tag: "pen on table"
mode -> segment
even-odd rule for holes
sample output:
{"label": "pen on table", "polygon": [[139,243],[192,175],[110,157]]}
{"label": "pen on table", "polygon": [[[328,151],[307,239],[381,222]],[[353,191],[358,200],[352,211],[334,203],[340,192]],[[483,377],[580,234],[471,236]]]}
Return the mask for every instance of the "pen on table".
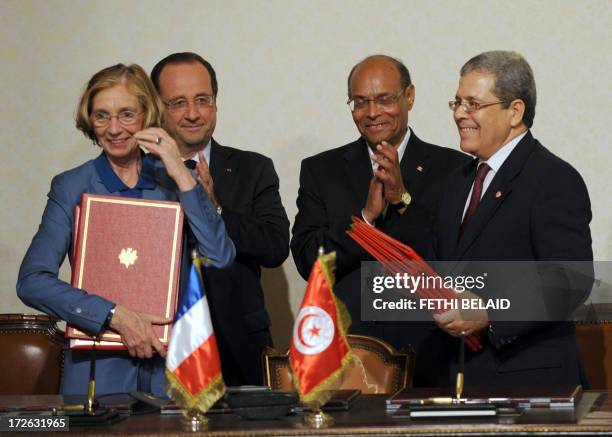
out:
{"label": "pen on table", "polygon": [[418,401],[418,404],[423,405],[450,405],[458,403],[458,400],[452,397],[432,397],[428,398],[422,399]]}

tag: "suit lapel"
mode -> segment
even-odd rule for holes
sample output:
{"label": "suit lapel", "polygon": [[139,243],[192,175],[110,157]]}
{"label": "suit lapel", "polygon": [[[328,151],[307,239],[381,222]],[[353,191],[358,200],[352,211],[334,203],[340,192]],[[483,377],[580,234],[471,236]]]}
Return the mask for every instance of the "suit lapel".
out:
{"label": "suit lapel", "polygon": [[[512,185],[516,177],[520,172],[524,166],[527,159],[536,145],[529,131],[525,136],[518,144],[502,165],[500,169],[491,182],[480,202],[476,211],[466,226],[463,233],[458,242],[456,250],[452,259],[457,260],[461,259],[462,257],[482,232],[490,220],[494,217],[495,213],[512,192]],[[467,198],[467,192],[463,198],[463,207]],[[473,172],[472,177],[468,186],[468,191],[473,181]]]}
{"label": "suit lapel", "polygon": [[411,131],[410,137],[400,164],[401,173],[405,185],[408,192],[413,194],[421,192],[421,188],[424,177],[430,169],[429,160],[430,160],[429,149],[425,147],[423,142]]}
{"label": "suit lapel", "polygon": [[463,212],[468,195],[475,176],[478,160],[475,159],[463,168],[457,181],[453,181],[453,183],[457,188],[457,195],[454,196],[449,200],[453,203],[449,209],[451,216],[449,220],[451,227],[449,236],[457,245],[459,241],[459,234],[463,216]]}
{"label": "suit lapel", "polygon": [[369,183],[373,176],[373,173],[366,142],[362,138],[351,145],[344,154],[345,164],[344,172],[347,176],[347,180],[350,181],[351,190],[356,204],[362,206],[365,204],[369,190]]}
{"label": "suit lapel", "polygon": [[91,193],[107,195],[113,194],[108,191],[108,190],[102,181],[102,180],[98,173],[94,170],[92,174],[91,181],[91,187],[92,185]]}
{"label": "suit lapel", "polygon": [[232,150],[226,147],[221,146],[213,139],[211,142],[211,149],[210,158],[211,162],[209,167],[213,181],[215,195],[222,204],[227,202],[230,195],[235,192],[233,186],[237,178],[237,171],[239,171],[232,161]]}

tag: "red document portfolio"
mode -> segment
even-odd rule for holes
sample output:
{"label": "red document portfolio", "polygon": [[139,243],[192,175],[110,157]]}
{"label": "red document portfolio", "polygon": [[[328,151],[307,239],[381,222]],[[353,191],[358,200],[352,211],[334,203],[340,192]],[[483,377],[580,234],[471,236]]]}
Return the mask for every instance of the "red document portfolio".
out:
{"label": "red document portfolio", "polygon": [[[179,282],[183,223],[183,213],[179,203],[88,194],[84,194],[75,221],[76,230],[72,276],[72,285],[89,293],[98,295],[133,310],[169,318],[173,317],[176,308]],[[69,324],[65,335],[71,339],[71,348],[91,348],[92,338]],[[124,349],[118,334],[106,330],[101,336],[99,347],[107,349]],[[170,325],[154,326],[162,344],[168,344]]]}

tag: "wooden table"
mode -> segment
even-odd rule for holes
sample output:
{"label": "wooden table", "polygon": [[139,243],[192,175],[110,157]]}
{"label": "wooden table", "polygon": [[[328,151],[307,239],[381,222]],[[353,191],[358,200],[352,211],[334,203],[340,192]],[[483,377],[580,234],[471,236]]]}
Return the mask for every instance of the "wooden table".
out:
{"label": "wooden table", "polygon": [[421,436],[434,435],[496,435],[503,434],[514,435],[518,433],[531,435],[566,434],[612,434],[612,396],[608,396],[611,392],[586,391],[576,410],[576,422],[562,422],[545,410],[521,418],[514,423],[499,423],[498,419],[439,419],[430,421],[403,419],[396,419],[385,413],[385,396],[363,396],[355,402],[350,411],[332,413],[336,423],[329,428],[313,429],[304,426],[301,415],[288,416],[280,420],[254,421],[245,420],[234,414],[211,414],[208,429],[196,433],[182,430],[181,416],[170,416],[157,414],[135,415],[107,427],[92,427],[88,428],[71,426],[69,432],[46,432],[35,435],[54,436],[81,435],[86,436],[186,436],[247,436],[252,437],[267,436],[336,435],[348,436],[369,435],[417,435]]}

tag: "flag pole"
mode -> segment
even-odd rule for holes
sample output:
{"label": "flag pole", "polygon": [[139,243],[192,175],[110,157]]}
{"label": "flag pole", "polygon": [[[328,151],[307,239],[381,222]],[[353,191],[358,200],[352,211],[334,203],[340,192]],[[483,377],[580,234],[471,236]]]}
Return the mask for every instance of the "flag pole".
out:
{"label": "flag pole", "polygon": [[[189,409],[183,410],[183,416],[182,421],[183,429],[187,431],[195,432],[202,431],[208,429],[208,425],[209,419],[199,409],[194,407]],[[199,255],[197,250],[193,249],[191,252],[191,258],[192,264],[195,263]]]}
{"label": "flag pole", "polygon": [[332,416],[322,411],[321,407],[318,406],[309,413],[305,415],[303,420],[306,425],[312,428],[316,428],[316,429],[329,427],[334,424],[334,420]]}

